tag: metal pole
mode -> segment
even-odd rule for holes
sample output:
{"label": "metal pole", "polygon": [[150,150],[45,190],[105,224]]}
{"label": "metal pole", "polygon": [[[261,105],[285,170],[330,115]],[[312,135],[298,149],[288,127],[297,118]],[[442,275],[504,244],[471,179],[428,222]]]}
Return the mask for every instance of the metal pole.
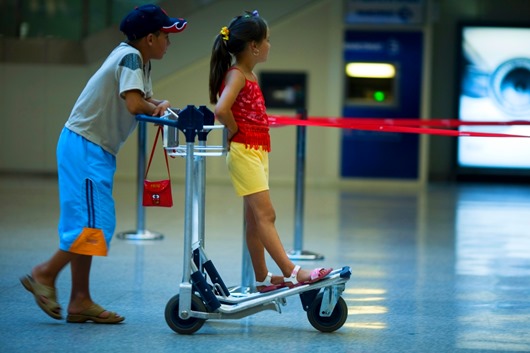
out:
{"label": "metal pole", "polygon": [[[305,172],[306,150],[306,126],[297,126],[297,133],[296,137],[297,147],[296,155],[295,188],[295,230],[294,249],[288,252],[288,257],[292,260],[320,260],[324,259],[324,256],[313,252],[303,250],[303,233],[304,211],[304,198],[305,194],[304,190],[305,184]],[[301,109],[299,112],[301,120],[307,120],[307,113],[306,109]]]}
{"label": "metal pole", "polygon": [[248,250],[246,239],[246,222],[243,214],[243,228],[242,261],[241,282],[240,286],[237,286],[229,288],[231,295],[236,297],[241,296],[243,297],[248,295],[255,291],[254,282],[255,279],[249,251]]}
{"label": "metal pole", "polygon": [[[195,168],[194,172],[195,186],[195,199],[196,203],[195,207],[196,213],[197,235],[197,239],[201,244],[204,249],[205,245],[205,193],[206,171],[206,160],[204,156],[196,156],[195,159]],[[199,140],[199,147],[206,147],[206,141]]]}
{"label": "metal pole", "polygon": [[246,239],[246,222],[244,217],[243,235],[242,264],[242,276],[241,289],[245,292],[250,292],[254,290],[254,274],[249,251],[248,250]]}
{"label": "metal pole", "polygon": [[185,203],[184,226],[184,235],[183,276],[182,283],[189,282],[192,271],[191,266],[192,246],[194,230],[194,211],[193,207],[194,197],[194,187],[195,181],[193,180],[195,163],[194,156],[194,142],[188,142],[187,138],[186,147],[186,169],[185,192]]}
{"label": "metal pole", "polygon": [[146,123],[142,121],[139,122],[137,131],[138,137],[138,153],[137,176],[137,226],[136,230],[127,231],[118,233],[117,236],[119,239],[130,240],[158,240],[163,238],[163,235],[159,233],[150,231],[145,229],[145,210],[142,204],[143,194],[143,187],[146,156]]}

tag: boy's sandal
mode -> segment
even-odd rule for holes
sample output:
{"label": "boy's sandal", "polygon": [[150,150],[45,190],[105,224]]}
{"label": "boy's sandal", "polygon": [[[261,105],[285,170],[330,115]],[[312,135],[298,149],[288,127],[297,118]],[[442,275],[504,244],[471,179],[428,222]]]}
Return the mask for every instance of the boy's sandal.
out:
{"label": "boy's sandal", "polygon": [[271,279],[272,281],[272,273],[268,272],[266,277],[263,282],[262,280],[261,282],[257,281],[255,283],[256,290],[260,293],[264,293],[272,291],[278,289],[283,288],[287,285],[285,283],[277,284],[272,284]]}
{"label": "boy's sandal", "polygon": [[61,308],[57,301],[56,289],[52,287],[39,283],[33,279],[32,275],[27,275],[19,279],[21,283],[25,289],[32,293],[36,302],[41,309],[48,315],[53,318],[58,320],[62,319]]}
{"label": "boy's sandal", "polygon": [[121,322],[126,318],[118,315],[114,312],[109,312],[108,316],[104,318],[99,316],[104,312],[108,311],[99,305],[94,303],[88,308],[77,314],[68,314],[66,320],[67,322],[72,323],[84,323],[88,321],[91,321],[95,323],[106,324],[116,324]]}
{"label": "boy's sandal", "polygon": [[298,265],[296,265],[292,272],[290,277],[285,278],[285,282],[291,287],[295,287],[303,285],[308,284],[314,283],[324,278],[330,273],[332,272],[333,268],[316,268],[311,271],[309,280],[299,282],[297,279],[298,272],[302,268]]}

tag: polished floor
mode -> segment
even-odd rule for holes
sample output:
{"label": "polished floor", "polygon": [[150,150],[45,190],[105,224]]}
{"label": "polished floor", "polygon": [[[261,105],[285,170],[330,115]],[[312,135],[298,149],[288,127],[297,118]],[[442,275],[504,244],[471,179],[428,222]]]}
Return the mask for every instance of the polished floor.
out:
{"label": "polished floor", "polygon": [[[1,176],[0,184],[0,352],[271,352],[469,352],[530,352],[530,185],[471,184],[432,184],[422,190],[353,188],[342,189],[309,188],[306,192],[303,249],[323,255],[324,261],[300,261],[306,267],[324,265],[333,267],[350,266],[353,274],[342,295],[348,306],[349,317],[343,327],[332,333],[322,333],[312,328],[297,296],[289,297],[281,313],[266,311],[238,320],[209,320],[194,335],[180,335],[170,329],[164,318],[165,305],[177,292],[182,275],[183,213],[183,187],[177,183],[173,184],[175,205],[172,209],[147,209],[145,216],[145,229],[163,234],[163,239],[132,241],[114,238],[108,258],[95,258],[91,279],[92,295],[98,303],[125,316],[126,320],[120,325],[70,324],[48,318],[37,306],[32,297],[20,284],[18,278],[27,273],[33,265],[48,258],[57,248],[56,230],[58,214],[56,181],[52,178]],[[242,267],[242,204],[228,185],[208,185],[205,249],[228,285],[239,285],[246,272]],[[287,250],[294,245],[294,192],[290,186],[273,187],[272,194],[278,216],[277,226]],[[115,190],[118,214],[117,233],[137,229],[135,182],[117,182]],[[66,308],[70,281],[68,267],[56,282],[60,304]]]}

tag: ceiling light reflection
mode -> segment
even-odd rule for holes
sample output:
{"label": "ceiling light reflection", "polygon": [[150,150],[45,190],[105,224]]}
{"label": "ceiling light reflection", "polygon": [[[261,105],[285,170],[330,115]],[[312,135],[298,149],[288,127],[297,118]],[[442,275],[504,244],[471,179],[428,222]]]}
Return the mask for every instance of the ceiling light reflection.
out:
{"label": "ceiling light reflection", "polygon": [[344,291],[345,294],[356,295],[381,295],[386,294],[386,290],[382,289],[370,288],[349,288]]}
{"label": "ceiling light reflection", "polygon": [[365,302],[382,301],[386,299],[387,298],[381,297],[367,297],[365,298],[345,298],[345,301],[350,302]]}
{"label": "ceiling light reflection", "polygon": [[381,322],[355,322],[353,323],[346,323],[345,322],[344,327],[359,329],[384,329],[388,326],[385,323]]}
{"label": "ceiling light reflection", "polygon": [[351,315],[357,315],[376,314],[384,314],[388,312],[388,308],[384,306],[349,306],[348,309],[348,314]]}

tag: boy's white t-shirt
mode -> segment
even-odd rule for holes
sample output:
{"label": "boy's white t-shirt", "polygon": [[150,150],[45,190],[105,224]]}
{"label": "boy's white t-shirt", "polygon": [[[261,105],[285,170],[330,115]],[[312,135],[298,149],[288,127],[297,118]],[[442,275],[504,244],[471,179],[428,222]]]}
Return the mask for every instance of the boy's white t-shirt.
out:
{"label": "boy's white t-shirt", "polygon": [[69,129],[101,147],[115,156],[123,144],[138,125],[134,115],[127,110],[122,94],[130,90],[140,90],[147,100],[153,96],[150,72],[150,61],[144,66],[141,54],[138,50],[126,43],[120,43],[111,53],[99,69],[90,79],[83,90],[73,108],[70,116],[65,125]]}

